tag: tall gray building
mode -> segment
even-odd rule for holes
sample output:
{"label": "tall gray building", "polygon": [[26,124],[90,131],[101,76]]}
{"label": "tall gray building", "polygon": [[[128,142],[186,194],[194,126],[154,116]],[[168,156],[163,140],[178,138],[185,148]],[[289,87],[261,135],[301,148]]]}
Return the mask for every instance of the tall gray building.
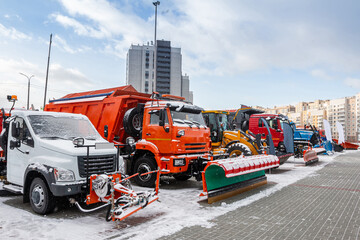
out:
{"label": "tall gray building", "polygon": [[[192,102],[192,92],[189,91],[189,76],[182,76],[182,61],[181,48],[177,48],[171,47],[171,41],[157,40],[156,65],[154,63],[155,56],[154,51],[155,49],[154,45],[132,45],[131,46],[127,54],[126,83],[131,85],[140,92],[149,93],[156,91],[162,94],[168,94],[185,97],[186,100]],[[156,68],[156,80],[155,77],[155,66]]]}

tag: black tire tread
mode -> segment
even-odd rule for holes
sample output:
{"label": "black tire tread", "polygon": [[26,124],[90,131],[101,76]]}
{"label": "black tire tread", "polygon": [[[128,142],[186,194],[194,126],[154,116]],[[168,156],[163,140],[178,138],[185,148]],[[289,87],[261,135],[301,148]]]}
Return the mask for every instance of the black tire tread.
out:
{"label": "black tire tread", "polygon": [[252,154],[250,150],[249,152],[249,149],[245,147],[242,143],[235,143],[231,145],[230,145],[227,150],[227,152],[229,155],[232,151],[237,150],[241,151],[244,155],[245,156],[251,156]]}

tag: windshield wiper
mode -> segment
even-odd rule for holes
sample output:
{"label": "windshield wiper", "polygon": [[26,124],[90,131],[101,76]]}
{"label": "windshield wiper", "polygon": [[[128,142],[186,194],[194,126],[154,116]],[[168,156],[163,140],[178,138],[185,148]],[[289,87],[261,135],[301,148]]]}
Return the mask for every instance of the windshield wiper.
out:
{"label": "windshield wiper", "polygon": [[96,137],[92,137],[94,136],[90,137],[85,137],[86,140],[96,140]]}
{"label": "windshield wiper", "polygon": [[174,122],[176,122],[184,124],[185,122],[183,120],[179,119],[173,119]]}
{"label": "windshield wiper", "polygon": [[190,126],[191,129],[193,124],[196,125],[194,123],[188,120],[182,120]]}
{"label": "windshield wiper", "polygon": [[191,122],[193,122],[197,125],[198,125],[200,129],[200,126],[204,126],[205,130],[207,127],[204,125],[203,125],[200,123],[194,120]]}
{"label": "windshield wiper", "polygon": [[69,140],[71,140],[63,137],[55,136],[41,136],[43,137],[39,137],[42,138],[54,140],[57,139]]}

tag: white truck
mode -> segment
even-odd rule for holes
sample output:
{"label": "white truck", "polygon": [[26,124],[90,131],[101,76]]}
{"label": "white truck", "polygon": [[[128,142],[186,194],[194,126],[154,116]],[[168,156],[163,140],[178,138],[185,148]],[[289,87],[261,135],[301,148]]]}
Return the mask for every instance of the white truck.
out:
{"label": "white truck", "polygon": [[[3,150],[0,159],[0,174],[4,182],[3,188],[11,192],[22,193],[24,202],[30,202],[33,211],[39,214],[46,214],[53,210],[56,197],[64,197],[84,203],[89,192],[89,177],[94,174],[100,174],[116,172],[119,165],[117,151],[113,144],[106,141],[99,134],[86,116],[78,114],[16,110],[11,113],[3,123],[3,129],[0,135],[0,146]],[[80,147],[85,145],[95,147]]]}

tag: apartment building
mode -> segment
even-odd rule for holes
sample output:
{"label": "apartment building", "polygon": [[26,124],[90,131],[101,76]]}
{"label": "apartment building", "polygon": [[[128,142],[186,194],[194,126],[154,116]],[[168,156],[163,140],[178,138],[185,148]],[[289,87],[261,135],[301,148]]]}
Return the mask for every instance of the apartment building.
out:
{"label": "apartment building", "polygon": [[343,126],[345,139],[351,142],[360,142],[360,93],[355,95],[355,96],[329,100],[317,100],[313,102],[299,102],[294,106],[290,105],[265,109],[265,112],[270,113],[287,115],[289,119],[293,121],[299,127],[310,124],[319,129],[324,129],[323,120],[325,119],[329,121],[331,128],[333,138],[338,138],[338,131],[335,123],[338,122]]}
{"label": "apartment building", "polygon": [[154,45],[149,44],[143,45],[131,45],[131,46],[127,54],[126,73],[126,84],[132,85],[137,91],[145,93],[151,93],[155,91],[164,94],[168,94],[185,97],[186,100],[192,102],[192,93],[189,89],[190,83],[189,75],[182,76],[182,61],[181,48],[171,47],[171,41],[157,40],[157,45],[156,50]]}

